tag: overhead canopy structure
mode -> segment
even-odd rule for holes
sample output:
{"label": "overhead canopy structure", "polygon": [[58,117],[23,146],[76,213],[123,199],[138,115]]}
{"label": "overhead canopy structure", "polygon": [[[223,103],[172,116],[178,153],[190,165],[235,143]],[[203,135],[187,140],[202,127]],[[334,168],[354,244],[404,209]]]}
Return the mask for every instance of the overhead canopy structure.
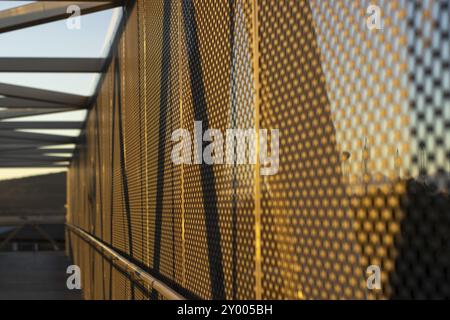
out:
{"label": "overhead canopy structure", "polygon": [[123,1],[98,1],[93,0],[89,1],[39,1],[26,5],[9,9],[8,10],[0,11],[0,33],[13,31],[59,20],[69,18],[73,13],[67,8],[70,6],[77,6],[80,10],[79,14],[87,14],[109,9],[119,6],[121,6]]}
{"label": "overhead canopy structure", "polygon": [[71,106],[84,107],[88,99],[86,97],[70,94],[38,89],[0,83],[0,95],[11,98],[19,98],[23,99],[49,103],[54,103],[62,105],[69,107]]}
{"label": "overhead canopy structure", "polygon": [[[88,108],[91,97],[64,92],[0,82],[0,168],[11,167],[47,167],[51,168],[64,167],[69,164],[73,150],[65,145],[76,143],[78,138],[61,135],[59,131],[71,129],[76,130],[82,129],[84,122],[63,120],[59,121],[22,121],[21,117],[39,116],[84,109]],[[93,1],[37,1],[24,5],[15,5],[0,11],[0,35],[10,32],[38,26],[70,17],[73,13],[68,7],[77,7],[81,16],[122,6],[125,1]],[[89,73],[103,73],[106,65],[106,58],[100,57],[40,57],[8,56],[0,58],[0,73],[23,73],[25,78],[27,73],[68,73],[72,74]],[[50,135],[48,131],[57,131]],[[46,132],[36,132],[42,130]]]}

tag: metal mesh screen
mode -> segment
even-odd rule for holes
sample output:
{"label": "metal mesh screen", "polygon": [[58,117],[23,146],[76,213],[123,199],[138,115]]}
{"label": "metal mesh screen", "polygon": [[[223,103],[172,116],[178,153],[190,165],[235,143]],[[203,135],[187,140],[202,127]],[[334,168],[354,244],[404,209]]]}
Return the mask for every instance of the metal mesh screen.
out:
{"label": "metal mesh screen", "polygon": [[[68,222],[88,232],[188,298],[225,299],[335,299],[450,298],[450,197],[450,76],[449,1],[379,0],[382,30],[367,28],[367,9],[373,1],[266,0],[170,1],[130,1],[125,13],[127,19],[98,96],[91,111],[68,176]],[[175,164],[171,159],[174,131],[181,128],[195,132],[195,121],[202,121],[203,148],[207,147],[217,133],[233,129],[254,129],[261,139],[263,129],[279,129],[279,161],[276,175],[260,175],[262,164]],[[76,235],[68,231],[74,260],[82,268],[85,297],[96,299],[135,299],[162,298],[148,287],[134,281]],[[381,290],[367,288],[367,268],[373,264],[381,269]],[[265,141],[271,146],[273,135]],[[262,148],[256,140],[255,150]]]}

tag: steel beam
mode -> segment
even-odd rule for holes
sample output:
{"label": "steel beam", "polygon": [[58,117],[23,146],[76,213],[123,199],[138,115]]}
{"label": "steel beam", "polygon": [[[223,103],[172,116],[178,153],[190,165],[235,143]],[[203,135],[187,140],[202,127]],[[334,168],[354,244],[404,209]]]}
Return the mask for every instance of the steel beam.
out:
{"label": "steel beam", "polygon": [[60,104],[67,105],[71,105],[81,107],[86,105],[88,98],[84,96],[75,95],[71,94],[53,91],[21,86],[2,83],[0,83],[0,95],[4,96],[9,97],[40,101]]}
{"label": "steel beam", "polygon": [[8,149],[21,148],[40,148],[48,146],[55,146],[59,145],[72,144],[76,143],[76,140],[58,141],[50,141],[42,140],[36,141],[30,140],[4,139],[0,137],[0,150]]}
{"label": "steel beam", "polygon": [[42,140],[36,141],[24,139],[25,140],[9,139],[4,139],[0,137],[0,150],[8,150],[18,148],[41,148],[49,146],[53,146],[69,144],[73,144],[77,141],[75,140],[59,141],[50,141]]}
{"label": "steel beam", "polygon": [[0,98],[0,108],[4,108],[13,109],[17,108],[22,109],[31,109],[35,108],[44,109],[66,109],[70,110],[75,109],[79,109],[79,106],[72,106],[64,104],[58,104],[54,103],[44,102],[33,100],[14,98],[8,97]]}
{"label": "steel beam", "polygon": [[53,72],[57,73],[61,72],[74,73],[98,73],[103,72],[104,69],[105,59],[101,58],[25,58],[5,57],[0,59],[0,72]]}
{"label": "steel beam", "polygon": [[9,155],[1,155],[0,158],[0,162],[8,162],[17,161],[23,163],[33,162],[42,163],[43,163],[66,162],[71,160],[71,158],[69,157],[50,156],[42,155],[32,155],[18,154],[20,155],[15,154],[11,154]]}
{"label": "steel beam", "polygon": [[2,250],[17,234],[23,229],[24,225],[19,225],[21,226],[17,226],[14,230],[12,230],[9,234],[0,244],[0,250]]}
{"label": "steel beam", "polygon": [[42,122],[38,121],[25,121],[21,122],[17,121],[10,121],[6,122],[2,121],[4,122],[0,122],[0,130],[26,129],[80,129],[84,122],[66,121],[59,122],[55,121],[46,121]]}
{"label": "steel beam", "polygon": [[80,14],[87,14],[110,9],[122,5],[122,1],[96,1],[92,2],[82,1],[54,1],[50,2],[37,2],[22,6],[0,11],[0,33],[8,32],[34,26],[60,20],[70,17],[73,13],[68,11],[69,5],[77,5],[80,9]]}
{"label": "steel beam", "polygon": [[46,165],[44,166],[52,165],[50,166],[57,165],[61,165],[61,162],[66,162],[70,160],[61,160],[57,158],[55,159],[51,159],[47,160],[39,159],[13,159],[3,158],[1,159],[0,160],[0,165],[9,166],[26,166],[31,167],[34,165]]}
{"label": "steel beam", "polygon": [[35,163],[37,164],[28,163],[22,164],[24,163],[0,163],[0,168],[59,168],[63,169],[68,167],[68,165],[52,164],[43,164]]}
{"label": "steel beam", "polygon": [[2,154],[3,155],[17,154],[32,155],[36,155],[55,154],[60,154],[64,153],[64,154],[68,153],[72,154],[74,151],[74,149],[60,148],[62,149],[41,149],[37,147],[31,147],[33,148],[29,148],[7,149],[0,149],[0,158]]}
{"label": "steel beam", "polygon": [[52,114],[56,113],[69,111],[71,109],[9,109],[5,110],[0,110],[0,120],[15,118],[24,117],[43,115]]}
{"label": "steel beam", "polygon": [[74,143],[78,140],[73,137],[36,133],[21,132],[13,131],[2,130],[0,133],[0,145],[5,144],[31,144],[31,142],[35,142],[38,145],[48,145],[67,144]]}
{"label": "steel beam", "polygon": [[43,229],[38,225],[32,224],[32,225],[38,232],[43,237],[48,241],[50,242],[53,247],[54,251],[58,251],[59,249],[59,247],[52,237]]}

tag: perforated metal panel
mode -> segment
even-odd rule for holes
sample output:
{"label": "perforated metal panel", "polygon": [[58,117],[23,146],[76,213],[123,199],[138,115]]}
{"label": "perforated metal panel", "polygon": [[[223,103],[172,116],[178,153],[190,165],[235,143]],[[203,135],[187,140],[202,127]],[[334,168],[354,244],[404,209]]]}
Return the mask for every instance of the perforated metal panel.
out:
{"label": "perforated metal panel", "polygon": [[[224,164],[213,165],[183,165],[183,191],[185,195],[184,203],[186,260],[186,287],[205,298],[255,298],[254,263],[255,251],[253,169],[252,165],[235,166]],[[254,127],[254,89],[252,81],[251,3],[247,1],[221,2],[184,2],[182,7],[185,42],[182,49],[182,62],[183,88],[182,107],[183,127],[194,133],[194,121],[202,121],[203,133],[210,129],[215,129],[225,133],[228,128],[248,129]]]}
{"label": "perforated metal panel", "polygon": [[[130,1],[125,13],[128,18],[97,99],[91,111],[68,176],[69,222],[92,234],[188,298],[227,299],[333,299],[450,298],[450,197],[450,76],[449,1],[380,0],[376,1],[263,0],[173,1]],[[202,121],[203,130],[254,129],[259,137],[263,129],[279,129],[279,172],[269,176],[260,175],[261,164],[175,164],[171,159],[173,131],[182,128],[194,133],[194,121]],[[73,258],[84,269],[84,297],[100,299],[159,299],[159,294],[133,281],[69,230]],[[381,11],[382,30],[367,28],[367,8],[375,3]],[[367,289],[367,270],[372,264],[381,268],[381,290]]]}

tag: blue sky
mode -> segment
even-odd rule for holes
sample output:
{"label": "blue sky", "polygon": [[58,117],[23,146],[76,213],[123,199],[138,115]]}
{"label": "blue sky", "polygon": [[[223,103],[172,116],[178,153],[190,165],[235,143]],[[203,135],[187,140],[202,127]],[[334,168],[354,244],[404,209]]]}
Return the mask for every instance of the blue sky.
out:
{"label": "blue sky", "polygon": [[[113,9],[81,17],[81,29],[68,29],[64,20],[6,33],[0,35],[0,57],[99,57],[106,56],[109,47],[105,45],[105,38],[108,32],[113,14]],[[93,81],[95,74],[48,74],[0,73],[0,82],[15,83],[48,89],[85,95],[91,95],[95,84]],[[1,1],[0,10],[6,9],[17,3],[16,1]]]}
{"label": "blue sky", "polygon": [[[121,13],[121,9],[114,9],[86,15],[81,17],[81,29],[69,29],[65,20],[50,23],[20,30],[0,34],[0,57],[105,57],[109,50],[111,40],[115,32]],[[88,96],[93,94],[99,78],[99,74],[49,73],[0,73],[0,82]],[[83,121],[86,114],[85,110],[33,117],[19,118],[14,121]],[[62,170],[36,169],[15,169],[0,169],[0,180],[39,174]],[[32,3],[32,1],[0,1],[0,11],[15,7]],[[78,130],[54,130],[50,131],[34,130],[40,132],[60,134],[73,136],[78,134]]]}

